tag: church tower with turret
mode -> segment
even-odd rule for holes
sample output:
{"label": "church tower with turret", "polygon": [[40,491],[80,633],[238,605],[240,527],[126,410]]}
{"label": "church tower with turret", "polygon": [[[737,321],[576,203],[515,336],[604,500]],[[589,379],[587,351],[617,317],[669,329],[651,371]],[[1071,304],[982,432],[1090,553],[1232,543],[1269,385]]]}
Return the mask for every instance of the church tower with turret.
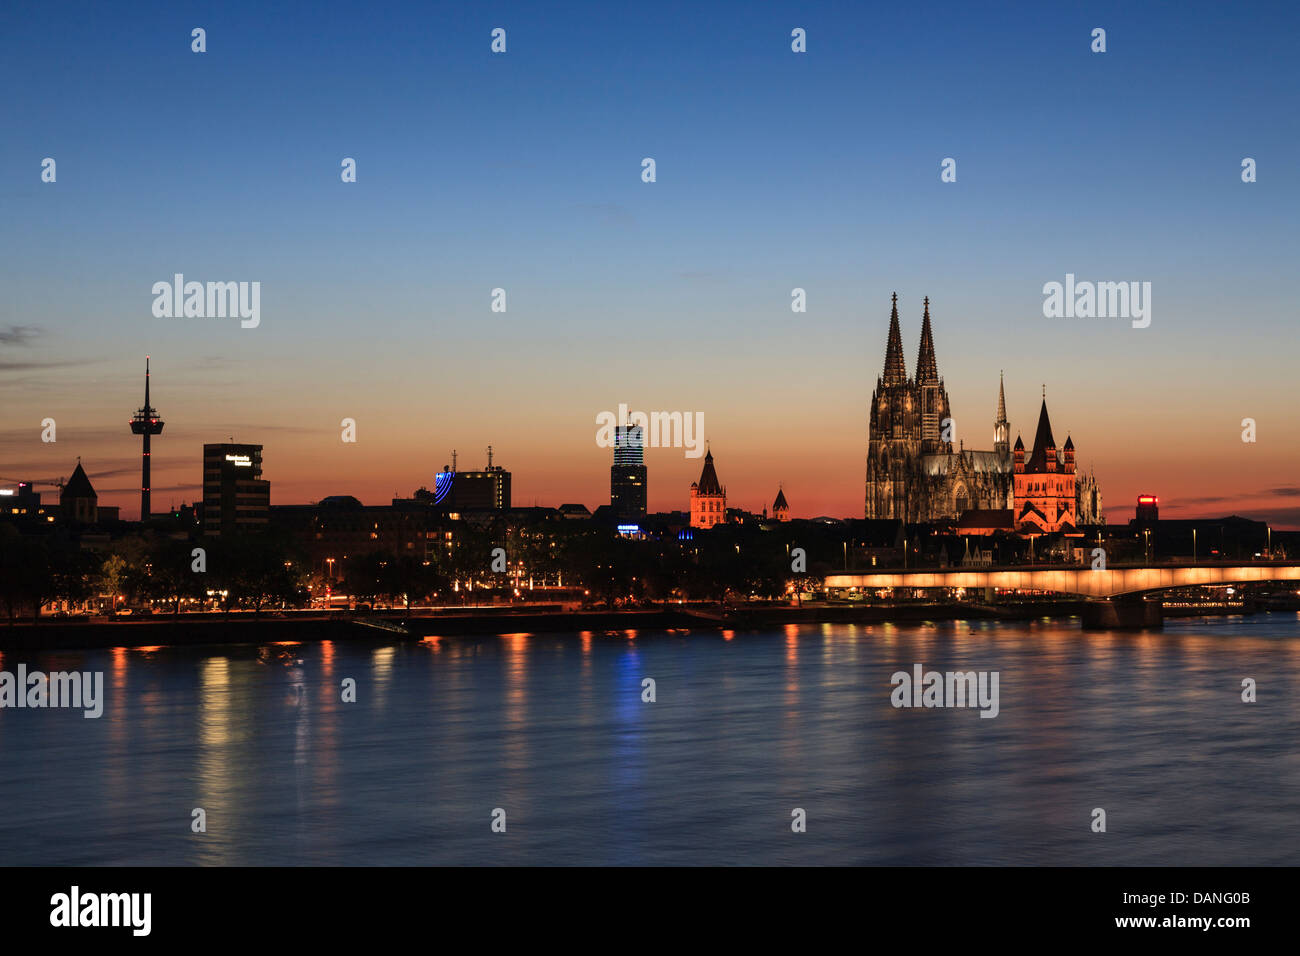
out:
{"label": "church tower with turret", "polygon": [[699,481],[690,485],[690,524],[692,528],[707,529],[726,522],[726,488],[719,483],[711,450],[707,450],[704,464]]}
{"label": "church tower with turret", "polygon": [[1064,448],[1058,450],[1055,444],[1044,395],[1032,451],[1025,461],[1023,441],[1018,437],[1015,448],[1014,473],[1014,525],[1017,531],[1029,533],[1073,532],[1078,525],[1075,448],[1071,438],[1068,434]]}

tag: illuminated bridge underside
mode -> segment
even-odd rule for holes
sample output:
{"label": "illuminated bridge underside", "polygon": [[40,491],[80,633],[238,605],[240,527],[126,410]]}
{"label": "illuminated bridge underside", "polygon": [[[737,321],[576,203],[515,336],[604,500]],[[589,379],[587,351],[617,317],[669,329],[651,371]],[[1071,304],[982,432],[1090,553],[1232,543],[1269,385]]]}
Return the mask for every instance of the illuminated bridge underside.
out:
{"label": "illuminated bridge underside", "polygon": [[1300,565],[1247,565],[1233,567],[1211,566],[1167,566],[1144,568],[1118,568],[1103,570],[1079,569],[912,571],[876,573],[846,573],[827,575],[824,586],[831,589],[858,588],[868,590],[898,587],[923,588],[1012,589],[1048,591],[1094,598],[1107,598],[1200,585],[1230,585],[1266,581],[1300,581]]}

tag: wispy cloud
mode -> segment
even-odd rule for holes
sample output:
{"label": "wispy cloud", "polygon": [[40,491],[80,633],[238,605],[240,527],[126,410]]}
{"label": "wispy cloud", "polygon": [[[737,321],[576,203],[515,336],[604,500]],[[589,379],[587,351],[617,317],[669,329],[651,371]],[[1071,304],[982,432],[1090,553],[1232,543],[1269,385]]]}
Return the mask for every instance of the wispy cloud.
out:
{"label": "wispy cloud", "polygon": [[50,362],[49,361],[0,361],[0,372],[23,372],[82,366],[92,364],[92,360],[70,360]]}
{"label": "wispy cloud", "polygon": [[0,328],[0,345],[17,346],[26,346],[41,335],[41,331],[37,326],[11,325],[7,327]]}
{"label": "wispy cloud", "polygon": [[[258,423],[254,424],[245,423],[241,424],[217,423],[203,426],[206,432],[227,432],[227,437],[232,433],[258,433],[267,432],[305,434],[318,434],[322,429],[317,426],[312,426]],[[210,442],[225,441],[224,437],[205,439]]]}
{"label": "wispy cloud", "polygon": [[[92,443],[118,440],[128,432],[125,422],[121,425],[105,426],[58,426],[58,441],[60,445],[76,443]],[[0,446],[10,442],[20,444],[40,440],[41,427],[38,420],[31,423],[29,427],[0,430]]]}
{"label": "wispy cloud", "polygon": [[88,477],[92,479],[96,480],[128,474],[138,474],[141,467],[137,464],[134,468],[128,467],[124,467],[92,472],[88,472]]}
{"label": "wispy cloud", "polygon": [[1255,498],[1270,497],[1295,497],[1300,496],[1300,486],[1282,486],[1234,495],[1202,496],[1178,499],[1176,504],[1181,507],[1193,505],[1204,505],[1248,501]]}
{"label": "wispy cloud", "polygon": [[[177,485],[159,486],[155,485],[151,489],[152,494],[156,495],[161,492],[182,492],[201,491],[202,484],[175,484]],[[139,486],[126,486],[128,487],[96,488],[97,495],[101,496],[109,494],[138,494],[140,490]]]}
{"label": "wispy cloud", "polygon": [[1271,522],[1274,531],[1278,530],[1278,526],[1282,525],[1294,528],[1300,527],[1300,507],[1291,507],[1287,508],[1262,510],[1249,509],[1239,510],[1235,512],[1239,517],[1249,518],[1253,520]]}
{"label": "wispy cloud", "polygon": [[624,227],[629,227],[636,224],[635,216],[629,208],[620,203],[606,202],[579,203],[574,204],[575,208],[595,215],[603,224]]}
{"label": "wispy cloud", "polygon": [[230,368],[242,367],[245,363],[226,356],[216,355],[208,355],[201,358],[198,362],[194,363],[192,367],[199,370],[222,370]]}

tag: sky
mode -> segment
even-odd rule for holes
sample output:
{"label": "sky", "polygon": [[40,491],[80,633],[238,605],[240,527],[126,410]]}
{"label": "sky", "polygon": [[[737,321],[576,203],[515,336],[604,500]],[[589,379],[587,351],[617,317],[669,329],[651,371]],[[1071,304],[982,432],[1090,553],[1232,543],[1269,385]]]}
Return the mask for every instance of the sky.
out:
{"label": "sky", "polygon": [[[608,504],[611,450],[597,444],[597,415],[626,403],[632,410],[699,412],[730,505],[758,512],[783,487],[794,517],[862,517],[869,399],[883,364],[891,293],[898,292],[909,374],[915,370],[923,297],[929,295],[938,362],[965,447],[991,448],[999,371],[1004,372],[1011,430],[1031,442],[1044,385],[1057,441],[1068,433],[1100,484],[1109,521],[1128,520],[1138,493],[1158,494],[1165,517],[1249,515],[1300,528],[1300,412],[1296,398],[1295,301],[1300,9],[1281,3],[736,4],[227,3],[5,4],[0,21],[0,484],[70,475],[80,456],[104,503],[139,514],[139,444],[126,423],[142,402],[144,355],[152,356],[153,401],[167,425],[153,444],[153,510],[198,498],[203,442],[261,442],[274,505],[348,493],[376,505],[429,484],[456,448],[462,471],[493,460],[512,472],[515,505]],[[1043,285],[1070,274],[1081,280],[1151,282],[1151,325],[1138,329],[1126,318],[1045,318]],[[155,317],[153,285],[179,272],[189,281],[260,281],[260,325],[243,329],[236,318]],[[674,447],[647,450],[650,510],[684,509],[703,462]],[[807,312],[791,312],[792,289],[805,289]],[[1256,160],[1257,182],[1242,182],[1242,158]],[[344,157],[356,160],[356,183],[340,180]],[[806,53],[791,51],[792,29],[806,30]],[[206,30],[206,53],[191,51],[193,28]],[[491,52],[493,28],[506,30],[506,52]],[[956,160],[956,182],[940,181],[943,159]],[[355,419],[356,442],[342,442],[342,419]],[[41,181],[44,158],[56,160],[56,182]],[[56,441],[42,442],[43,419],[56,420]],[[1106,30],[1106,52],[1091,51],[1096,27]],[[1244,418],[1255,419],[1256,442],[1242,441]],[[496,288],[505,289],[506,312],[491,311]],[[645,157],[655,159],[655,182],[642,181]]]}

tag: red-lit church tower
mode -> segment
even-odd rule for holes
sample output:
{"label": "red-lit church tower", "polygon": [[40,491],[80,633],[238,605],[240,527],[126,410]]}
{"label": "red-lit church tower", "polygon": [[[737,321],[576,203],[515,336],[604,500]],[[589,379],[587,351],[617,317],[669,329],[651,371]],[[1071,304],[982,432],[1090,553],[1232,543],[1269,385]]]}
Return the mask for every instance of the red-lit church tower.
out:
{"label": "red-lit church tower", "polygon": [[1063,449],[1056,449],[1044,396],[1032,452],[1026,462],[1024,441],[1018,436],[1013,451],[1014,485],[1014,523],[1017,531],[1072,532],[1077,528],[1075,447],[1069,435]]}
{"label": "red-lit church tower", "polygon": [[718,479],[710,450],[706,452],[705,461],[699,481],[690,485],[690,527],[705,529],[724,523],[726,519],[726,491]]}

